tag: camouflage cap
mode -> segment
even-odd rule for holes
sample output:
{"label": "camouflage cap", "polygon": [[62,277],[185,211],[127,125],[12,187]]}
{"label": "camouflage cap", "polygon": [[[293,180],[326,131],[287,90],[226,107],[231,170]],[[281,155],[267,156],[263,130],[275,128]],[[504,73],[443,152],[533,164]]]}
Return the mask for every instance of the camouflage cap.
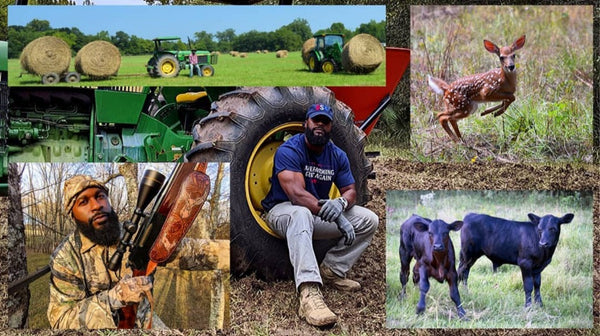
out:
{"label": "camouflage cap", "polygon": [[76,199],[79,194],[85,189],[94,187],[99,188],[103,190],[108,194],[109,192],[108,188],[102,182],[95,180],[90,176],[86,175],[76,175],[65,181],[64,186],[63,199],[63,203],[64,209],[67,214],[70,214],[73,207]]}

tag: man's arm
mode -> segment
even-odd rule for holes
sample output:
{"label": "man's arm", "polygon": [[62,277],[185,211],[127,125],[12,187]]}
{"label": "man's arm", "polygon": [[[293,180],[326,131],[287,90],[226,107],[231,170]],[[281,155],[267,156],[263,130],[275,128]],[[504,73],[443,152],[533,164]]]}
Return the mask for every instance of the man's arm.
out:
{"label": "man's arm", "polygon": [[61,259],[55,259],[52,263],[52,275],[50,279],[50,301],[48,307],[47,315],[52,328],[65,329],[94,328],[117,328],[112,317],[112,311],[108,294],[108,290],[100,292],[90,297],[86,297],[84,281],[77,273],[79,272],[67,267],[68,263],[61,262]]}
{"label": "man's arm", "polygon": [[356,191],[355,184],[352,184],[347,186],[340,189],[341,196],[345,198],[348,203],[346,210],[350,208],[354,205],[355,205],[357,192],[356,194]]}
{"label": "man's arm", "polygon": [[[133,277],[125,276],[111,288],[99,291],[89,296],[86,292],[86,283],[98,282],[98,274],[94,270],[101,272],[107,270],[101,258],[97,259],[94,265],[90,264],[85,266],[86,273],[81,269],[82,265],[78,260],[76,249],[67,242],[51,259],[50,298],[47,312],[47,316],[52,328],[67,329],[74,329],[85,328],[89,329],[110,328],[117,328],[112,316],[114,311],[134,302],[142,302],[142,305],[147,305],[147,301],[143,301],[143,293],[153,288],[149,278],[142,276]],[[121,275],[128,269],[123,265]]]}
{"label": "man's arm", "polygon": [[283,170],[277,174],[277,177],[283,190],[290,200],[292,204],[307,207],[315,216],[321,208],[318,204],[318,199],[315,197],[305,189],[305,183],[303,174],[300,172],[296,172],[288,170]]}

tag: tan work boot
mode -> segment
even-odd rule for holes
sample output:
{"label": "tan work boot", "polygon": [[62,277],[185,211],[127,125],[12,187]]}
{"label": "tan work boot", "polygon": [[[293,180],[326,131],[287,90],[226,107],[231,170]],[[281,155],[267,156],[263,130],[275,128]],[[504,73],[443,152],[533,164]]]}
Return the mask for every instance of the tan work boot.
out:
{"label": "tan work boot", "polygon": [[337,320],[337,316],[328,308],[324,302],[322,294],[319,288],[319,283],[304,283],[300,285],[300,302],[298,314],[310,324],[314,326],[322,327],[334,324]]}
{"label": "tan work boot", "polygon": [[330,267],[322,265],[320,267],[320,274],[323,282],[339,290],[344,291],[356,291],[360,290],[361,286],[359,282],[338,276],[332,271]]}

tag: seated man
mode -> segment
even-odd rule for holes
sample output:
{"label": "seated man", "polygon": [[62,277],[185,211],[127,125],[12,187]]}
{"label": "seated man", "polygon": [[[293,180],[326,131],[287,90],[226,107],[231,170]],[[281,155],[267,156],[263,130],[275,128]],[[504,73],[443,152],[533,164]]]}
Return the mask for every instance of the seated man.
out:
{"label": "seated man", "polygon": [[193,77],[194,73],[194,69],[195,70],[199,77],[203,75],[201,74],[198,62],[198,57],[196,54],[196,50],[192,49],[191,52],[190,56],[189,54],[190,71],[189,78]]}
{"label": "seated man", "polygon": [[[354,205],[356,196],[355,182],[350,170],[350,165],[346,154],[329,139],[332,128],[333,113],[329,105],[315,104],[308,109],[304,126],[305,134],[296,134],[279,147],[275,155],[271,189],[262,204],[267,214],[266,219],[270,228],[286,239],[294,272],[296,288],[300,294],[299,315],[312,325],[325,326],[334,324],[338,318],[325,304],[320,290],[323,280],[339,290],[348,291],[358,291],[361,287],[359,283],[346,278],[347,273],[369,244],[378,226],[378,217],[371,211],[363,207]],[[330,249],[319,267],[314,252],[312,243],[313,239],[334,239],[339,238],[337,245]],[[329,192],[333,183],[340,189],[341,197],[329,200]]]}

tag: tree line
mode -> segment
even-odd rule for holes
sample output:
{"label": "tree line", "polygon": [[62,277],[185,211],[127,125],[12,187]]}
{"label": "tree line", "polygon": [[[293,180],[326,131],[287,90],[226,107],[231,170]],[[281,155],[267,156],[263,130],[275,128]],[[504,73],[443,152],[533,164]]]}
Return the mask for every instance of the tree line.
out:
{"label": "tree line", "polygon": [[[298,18],[274,31],[268,32],[263,32],[255,30],[238,34],[231,28],[213,34],[205,31],[196,32],[189,36],[180,36],[181,41],[162,45],[166,49],[177,48],[184,51],[190,48],[202,50],[228,52],[232,50],[245,51],[285,49],[291,51],[301,50],[303,42],[313,36],[313,34],[307,20]],[[41,36],[55,36],[65,41],[75,53],[90,41],[101,40],[112,42],[118,48],[123,55],[139,55],[152,53],[155,43],[150,39],[143,38],[120,31],[111,36],[106,30],[92,35],[85,34],[76,27],[52,28],[48,20],[33,19],[24,26],[12,25],[8,27],[8,36],[10,40],[8,51],[10,58],[18,58],[22,50],[28,43]],[[316,31],[314,34],[331,33],[341,33],[345,35],[346,41],[356,34],[365,33],[370,34],[385,43],[385,21],[378,22],[373,20],[362,24],[353,31],[346,28],[343,23],[332,23],[329,28]]]}

